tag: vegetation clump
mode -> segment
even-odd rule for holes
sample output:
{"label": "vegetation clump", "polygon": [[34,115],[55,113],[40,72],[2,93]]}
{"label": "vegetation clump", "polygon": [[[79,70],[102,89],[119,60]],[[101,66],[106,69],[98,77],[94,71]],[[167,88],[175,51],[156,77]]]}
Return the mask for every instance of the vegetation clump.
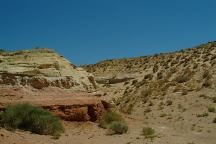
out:
{"label": "vegetation clump", "polygon": [[154,138],[155,136],[155,130],[152,128],[148,127],[144,127],[142,133],[143,136],[144,134],[145,138]]}
{"label": "vegetation clump", "polygon": [[214,118],[213,123],[216,123],[216,118]]}
{"label": "vegetation clump", "polygon": [[213,103],[216,103],[216,97],[213,97],[212,99]]}
{"label": "vegetation clump", "polygon": [[207,117],[209,114],[206,112],[202,113],[204,114],[198,114],[197,117]]}
{"label": "vegetation clump", "polygon": [[190,77],[187,75],[183,75],[176,77],[175,80],[177,83],[184,83],[190,80]]}
{"label": "vegetation clump", "polygon": [[128,125],[124,122],[117,122],[115,121],[111,123],[109,127],[109,129],[112,135],[113,134],[122,134],[127,132],[128,130]]}
{"label": "vegetation clump", "polygon": [[215,110],[216,112],[215,107],[208,107],[208,111],[211,112],[213,112],[214,114]]}
{"label": "vegetation clump", "polygon": [[51,135],[55,137],[57,139],[60,135],[64,130],[64,129],[59,119],[50,113],[50,112],[39,107],[33,106],[29,104],[17,104],[15,105],[11,105],[6,107],[6,109],[0,116],[0,125],[5,128],[11,130],[21,129],[24,130],[29,131],[33,133],[45,135]]}
{"label": "vegetation clump", "polygon": [[126,123],[121,115],[113,111],[108,111],[104,113],[100,121],[100,122],[99,126],[106,129],[110,129],[108,130],[112,133],[109,134],[122,134],[127,132],[128,128],[127,123]]}
{"label": "vegetation clump", "polygon": [[167,106],[169,106],[173,104],[174,103],[170,100],[167,100],[166,103]]}

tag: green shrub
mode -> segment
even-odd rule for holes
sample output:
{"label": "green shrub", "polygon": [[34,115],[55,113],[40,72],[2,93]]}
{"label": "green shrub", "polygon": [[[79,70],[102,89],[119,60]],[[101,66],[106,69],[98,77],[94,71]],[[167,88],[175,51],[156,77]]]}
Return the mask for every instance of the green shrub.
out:
{"label": "green shrub", "polygon": [[207,117],[209,114],[206,112],[202,113],[204,114],[198,114],[197,117]]}
{"label": "green shrub", "polygon": [[152,128],[148,127],[144,127],[142,133],[143,136],[144,134],[145,138],[151,138],[155,137],[155,130]]}
{"label": "green shrub", "polygon": [[212,97],[213,104],[214,103],[216,103],[216,97]]}
{"label": "green shrub", "polygon": [[216,123],[216,118],[214,118],[213,123]]}
{"label": "green shrub", "polygon": [[124,122],[117,122],[115,121],[111,123],[109,127],[109,129],[111,132],[111,134],[122,134],[127,132],[128,131],[128,127],[126,123]]}
{"label": "green shrub", "polygon": [[208,107],[208,111],[211,112],[215,112],[215,107]]}
{"label": "green shrub", "polygon": [[114,122],[124,122],[124,121],[123,117],[119,114],[113,111],[108,111],[104,113],[100,121],[100,122],[99,126],[103,128],[109,128],[109,126],[112,122],[116,121]]}
{"label": "green shrub", "polygon": [[121,115],[113,111],[108,111],[104,113],[100,121],[100,122],[99,126],[106,129],[108,128],[110,133],[108,134],[122,134],[127,132],[128,128],[127,123],[126,123]]}
{"label": "green shrub", "polygon": [[6,128],[10,130],[20,129],[29,131],[33,133],[48,135],[52,135],[56,137],[60,136],[60,132],[61,134],[64,130],[64,129],[59,119],[51,114],[49,111],[45,110],[42,108],[33,106],[29,104],[18,104],[14,105],[11,105],[5,108],[7,109],[1,114],[0,123],[1,126]]}

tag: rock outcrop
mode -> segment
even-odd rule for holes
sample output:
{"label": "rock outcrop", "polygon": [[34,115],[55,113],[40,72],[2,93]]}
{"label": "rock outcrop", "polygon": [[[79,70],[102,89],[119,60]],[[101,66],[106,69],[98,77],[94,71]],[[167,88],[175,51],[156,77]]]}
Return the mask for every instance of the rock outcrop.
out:
{"label": "rock outcrop", "polygon": [[81,122],[86,121],[90,121],[94,122],[98,120],[99,120],[103,113],[107,108],[106,103],[103,102],[99,99],[97,99],[93,97],[70,97],[72,98],[52,99],[39,99],[32,101],[34,100],[23,100],[7,101],[9,100],[4,101],[4,100],[0,102],[0,110],[4,110],[7,105],[9,104],[26,103],[30,103],[37,106],[43,107],[43,108],[48,110],[58,117],[59,117],[64,120],[69,121],[77,121]]}
{"label": "rock outcrop", "polygon": [[48,49],[34,49],[32,50],[26,50],[14,52],[1,52],[0,55],[0,101],[0,109],[3,110],[6,106],[10,104],[21,103],[29,103],[35,105],[40,106],[50,111],[62,119],[69,121],[97,121],[107,107],[107,105],[95,96],[90,94],[97,88],[97,84],[92,74],[88,73],[84,70],[72,64],[61,56],[56,53],[52,50]]}
{"label": "rock outcrop", "polygon": [[48,49],[35,49],[31,50],[26,50],[14,52],[0,52],[0,59],[1,63],[0,68],[0,85],[9,85],[25,87],[31,87],[37,89],[41,89],[49,87],[57,87],[65,89],[70,89],[84,91],[90,91],[94,90],[97,86],[93,76],[81,68],[75,66],[61,56],[56,53],[52,50]]}
{"label": "rock outcrop", "polygon": [[132,80],[133,79],[135,78],[131,77],[98,77],[96,80],[97,83],[102,84],[114,84],[121,83]]}
{"label": "rock outcrop", "polygon": [[70,89],[86,91],[90,91],[94,90],[97,86],[93,76],[82,69],[75,66],[61,56],[56,53],[50,49],[34,49],[30,50],[26,50],[14,52],[0,52],[0,63],[1,61],[0,70],[0,86],[5,85],[22,86],[29,86],[36,89],[41,89],[49,87],[57,87],[65,89]]}

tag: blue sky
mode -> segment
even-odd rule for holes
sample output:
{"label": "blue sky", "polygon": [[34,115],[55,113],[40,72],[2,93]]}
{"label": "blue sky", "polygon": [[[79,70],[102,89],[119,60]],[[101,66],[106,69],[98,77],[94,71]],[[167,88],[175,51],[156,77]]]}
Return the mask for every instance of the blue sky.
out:
{"label": "blue sky", "polygon": [[26,49],[36,47],[47,47],[52,48],[63,55],[73,63],[78,65],[83,64],[94,63],[100,60],[115,58],[140,56],[163,52],[175,51],[184,48],[192,47],[212,40],[216,40],[216,12],[215,8],[216,0],[0,0],[0,48],[11,50]]}

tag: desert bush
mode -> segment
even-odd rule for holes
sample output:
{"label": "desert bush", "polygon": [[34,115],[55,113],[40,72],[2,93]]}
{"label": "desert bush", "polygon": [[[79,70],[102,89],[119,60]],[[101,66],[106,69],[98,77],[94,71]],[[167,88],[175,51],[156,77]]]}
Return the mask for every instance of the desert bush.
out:
{"label": "desert bush", "polygon": [[216,64],[216,60],[213,60],[209,63],[211,63],[211,66],[215,66]]}
{"label": "desert bush", "polygon": [[52,135],[56,137],[61,135],[59,134],[64,131],[64,129],[59,119],[51,114],[49,111],[45,110],[42,108],[33,106],[29,104],[15,104],[17,105],[13,105],[7,106],[5,111],[1,114],[0,123],[1,126],[7,129],[12,130],[20,129],[32,132],[33,133],[48,135]]}
{"label": "desert bush", "polygon": [[206,79],[204,78],[209,79],[212,77],[209,71],[210,70],[204,70],[203,75],[203,79]]}
{"label": "desert bush", "polygon": [[212,85],[212,81],[210,80],[205,80],[203,84],[202,85],[202,86],[208,88],[206,87],[211,87]]}
{"label": "desert bush", "polygon": [[208,112],[215,112],[215,110],[216,112],[215,107],[208,107]]}
{"label": "desert bush", "polygon": [[54,62],[54,64],[53,64],[56,70],[60,70],[60,64],[58,62]]}
{"label": "desert bush", "polygon": [[198,63],[194,63],[193,68],[194,69],[198,68],[199,64],[198,66]]}
{"label": "desert bush", "polygon": [[216,59],[216,55],[214,55],[211,57],[211,61],[215,59]]}
{"label": "desert bush", "polygon": [[206,112],[202,113],[204,114],[198,114],[197,117],[207,117],[209,114]]}
{"label": "desert bush", "polygon": [[144,137],[147,138],[153,138],[155,135],[155,130],[152,128],[148,127],[144,127],[142,131],[142,135],[146,136]]}
{"label": "desert bush", "polygon": [[134,85],[139,81],[136,79],[132,81],[132,85]]}
{"label": "desert bush", "polygon": [[160,117],[166,117],[168,115],[166,113],[162,113],[161,115],[160,113]]}
{"label": "desert bush", "polygon": [[213,104],[214,103],[216,103],[216,96],[214,97],[212,97]]}
{"label": "desert bush", "polygon": [[135,84],[136,88],[138,88],[148,83],[147,80],[143,79],[142,81],[138,82]]}
{"label": "desert bush", "polygon": [[52,49],[44,48],[36,47],[32,49],[32,52],[39,53],[52,53],[56,52]]}
{"label": "desert bush", "polygon": [[216,118],[214,118],[213,123],[216,123]]}
{"label": "desert bush", "polygon": [[188,94],[188,90],[184,89],[182,91],[182,95],[187,95]]}
{"label": "desert bush", "polygon": [[177,64],[179,62],[175,60],[174,60],[172,61],[171,61],[170,65],[171,67]]}
{"label": "desert bush", "polygon": [[169,106],[173,104],[174,103],[170,100],[167,100],[166,103],[167,106]]}
{"label": "desert bush", "polygon": [[99,126],[106,129],[109,129],[109,134],[122,134],[127,132],[128,128],[127,123],[126,123],[121,115],[113,111],[108,111],[104,113],[100,121]]}
{"label": "desert bush", "polygon": [[115,121],[111,123],[109,127],[110,134],[122,134],[127,132],[128,130],[128,126],[125,122],[121,122]]}
{"label": "desert bush", "polygon": [[183,73],[183,74],[177,76],[174,80],[178,83],[184,83],[190,80],[194,74],[194,73],[190,68],[186,68]]}
{"label": "desert bush", "polygon": [[151,95],[153,91],[153,90],[149,88],[150,89],[145,89],[141,91],[141,97],[147,97],[151,96]]}
{"label": "desert bush", "polygon": [[109,126],[112,122],[116,121],[114,122],[124,122],[124,121],[123,117],[119,114],[113,111],[108,111],[103,114],[99,124],[100,127],[105,128],[109,128]]}
{"label": "desert bush", "polygon": [[152,80],[153,76],[152,74],[148,74],[144,76],[144,79],[146,80],[149,79],[147,80]]}
{"label": "desert bush", "polygon": [[152,111],[151,108],[147,107],[149,108],[147,108],[144,110],[144,114],[149,113]]}
{"label": "desert bush", "polygon": [[211,47],[216,47],[216,41],[212,41],[210,42],[209,42]]}
{"label": "desert bush", "polygon": [[205,62],[209,61],[209,57],[205,57],[204,59],[203,57],[203,62]]}
{"label": "desert bush", "polygon": [[157,75],[157,79],[162,79],[163,77],[163,73],[162,72],[158,72]]}
{"label": "desert bush", "polygon": [[153,73],[156,73],[158,71],[159,67],[159,66],[155,64],[153,68]]}
{"label": "desert bush", "polygon": [[[111,103],[115,103],[113,104],[117,106],[120,105],[123,99],[122,97],[118,97],[116,98],[112,98]],[[108,94],[106,93],[105,93],[106,95]]]}
{"label": "desert bush", "polygon": [[145,89],[141,91],[141,94],[142,102],[145,103],[149,100],[149,98],[153,92],[153,90],[151,89]]}
{"label": "desert bush", "polygon": [[204,94],[200,94],[202,95],[198,96],[204,99],[210,99],[210,97]]}
{"label": "desert bush", "polygon": [[181,76],[177,76],[174,80],[175,81],[178,83],[182,83],[186,82],[190,80],[190,77],[187,75],[179,75]]}
{"label": "desert bush", "polygon": [[134,103],[129,103],[131,104],[126,105],[123,107],[121,107],[121,112],[128,114],[131,114],[134,108],[135,103],[134,105]]}

